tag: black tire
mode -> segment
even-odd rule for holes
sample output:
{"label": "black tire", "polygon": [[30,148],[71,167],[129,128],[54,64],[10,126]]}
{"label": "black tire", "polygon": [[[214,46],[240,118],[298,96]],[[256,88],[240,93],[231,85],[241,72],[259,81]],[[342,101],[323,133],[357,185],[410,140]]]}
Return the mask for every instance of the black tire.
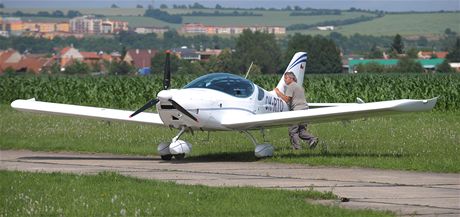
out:
{"label": "black tire", "polygon": [[166,155],[161,155],[161,159],[164,160],[168,160],[168,161],[172,159],[172,155],[170,154]]}
{"label": "black tire", "polygon": [[176,160],[183,160],[185,158],[185,154],[183,153],[184,154],[180,154],[174,155],[174,156]]}

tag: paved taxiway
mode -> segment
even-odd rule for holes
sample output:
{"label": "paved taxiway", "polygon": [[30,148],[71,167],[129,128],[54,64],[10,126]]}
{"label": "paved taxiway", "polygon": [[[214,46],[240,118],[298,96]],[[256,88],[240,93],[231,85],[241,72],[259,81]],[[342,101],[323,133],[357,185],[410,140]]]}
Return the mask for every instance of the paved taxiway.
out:
{"label": "paved taxiway", "polygon": [[160,160],[159,157],[143,157],[101,154],[55,153],[23,151],[8,151],[2,150],[0,154],[0,170],[10,170],[56,172],[54,171],[84,174],[94,174],[103,171],[114,171],[125,175],[149,179],[167,180],[185,184],[199,184],[211,186],[253,186],[266,188],[293,189],[313,189],[321,191],[330,191],[339,196],[349,199],[349,202],[331,201],[315,201],[315,203],[331,204],[349,208],[367,208],[383,210],[391,210],[401,216],[460,216],[460,174],[423,173],[386,170],[347,168],[312,167],[301,165],[295,165],[255,162],[215,162],[177,161],[173,160],[168,162]]}

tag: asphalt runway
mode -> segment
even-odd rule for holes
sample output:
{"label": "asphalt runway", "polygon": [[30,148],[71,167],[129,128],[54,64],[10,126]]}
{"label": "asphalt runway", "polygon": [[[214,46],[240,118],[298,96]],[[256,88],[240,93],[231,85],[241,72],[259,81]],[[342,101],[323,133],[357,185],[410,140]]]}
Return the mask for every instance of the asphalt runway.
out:
{"label": "asphalt runway", "polygon": [[37,152],[22,150],[18,151],[0,151],[0,170],[15,170],[37,172],[62,172],[84,174],[94,174],[104,171],[114,171],[124,175],[148,179],[166,180],[184,184],[199,184],[211,186],[253,186],[265,188],[287,189],[292,190],[312,188],[319,191],[331,191],[349,202],[335,201],[313,201],[313,202],[348,208],[390,210],[401,216],[460,216],[460,174],[428,173],[408,172],[404,171],[349,168],[312,167],[301,165],[294,165],[258,162],[207,162],[187,161],[161,161],[159,156],[151,157],[145,157],[99,154],[59,153]]}

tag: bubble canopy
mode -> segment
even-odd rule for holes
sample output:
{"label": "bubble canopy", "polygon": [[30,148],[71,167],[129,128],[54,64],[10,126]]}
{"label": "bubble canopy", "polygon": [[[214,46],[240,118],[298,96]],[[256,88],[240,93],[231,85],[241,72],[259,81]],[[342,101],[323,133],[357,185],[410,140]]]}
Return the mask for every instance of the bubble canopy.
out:
{"label": "bubble canopy", "polygon": [[253,94],[254,90],[254,84],[250,81],[246,79],[239,76],[228,73],[213,73],[206,75],[202,76],[194,80],[182,88],[184,89],[191,88],[200,88],[211,89],[219,91],[236,97],[243,98],[249,97]]}

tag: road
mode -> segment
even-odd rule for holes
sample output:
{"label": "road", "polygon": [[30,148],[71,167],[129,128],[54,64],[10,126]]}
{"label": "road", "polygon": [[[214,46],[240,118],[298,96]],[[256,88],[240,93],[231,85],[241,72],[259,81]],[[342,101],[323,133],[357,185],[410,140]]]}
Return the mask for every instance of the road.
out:
{"label": "road", "polygon": [[39,172],[62,172],[84,174],[94,174],[104,171],[114,171],[121,174],[141,178],[173,181],[184,184],[199,184],[211,186],[253,186],[265,188],[287,189],[292,190],[312,188],[319,191],[331,191],[340,197],[348,199],[348,202],[334,201],[313,201],[317,203],[335,205],[347,208],[386,210],[390,210],[401,216],[460,216],[460,174],[426,173],[386,170],[349,168],[312,167],[308,166],[259,162],[201,162],[182,160],[184,161],[163,161],[158,157],[147,157],[101,154],[56,153],[8,150],[1,150],[0,155],[0,169]]}

